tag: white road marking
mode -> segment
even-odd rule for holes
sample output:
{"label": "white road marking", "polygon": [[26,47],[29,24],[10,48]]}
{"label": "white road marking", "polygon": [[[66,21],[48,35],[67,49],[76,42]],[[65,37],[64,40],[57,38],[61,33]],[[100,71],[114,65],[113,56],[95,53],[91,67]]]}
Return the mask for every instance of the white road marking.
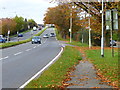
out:
{"label": "white road marking", "polygon": [[42,43],[46,43],[47,39],[46,40]]}
{"label": "white road marking", "polygon": [[37,48],[35,47],[37,46],[33,47],[33,48]]}
{"label": "white road marking", "polygon": [[31,78],[21,86],[18,88],[24,88],[28,83],[34,79],[39,75],[46,69],[54,62],[55,62],[56,59],[60,56],[63,51],[63,48],[61,48],[61,50],[57,56],[51,61],[43,68]]}
{"label": "white road marking", "polygon": [[36,46],[38,46],[38,47],[42,44],[40,44]]}
{"label": "white road marking", "polygon": [[25,51],[30,51],[32,49],[28,49]]}
{"label": "white road marking", "polygon": [[19,52],[13,55],[18,55],[22,53],[23,52]]}
{"label": "white road marking", "polygon": [[8,56],[7,56],[3,58],[0,58],[0,60],[6,59],[10,57]]}

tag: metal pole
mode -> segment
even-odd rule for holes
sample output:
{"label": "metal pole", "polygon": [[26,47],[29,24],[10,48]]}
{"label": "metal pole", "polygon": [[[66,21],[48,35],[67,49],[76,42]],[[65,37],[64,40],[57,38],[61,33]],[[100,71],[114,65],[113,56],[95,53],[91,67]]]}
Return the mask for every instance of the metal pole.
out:
{"label": "metal pole", "polygon": [[101,56],[104,57],[104,14],[103,10],[104,8],[103,3],[104,5],[103,0],[102,1],[102,32],[101,45]]}
{"label": "metal pole", "polygon": [[72,41],[72,4],[71,2],[71,6],[70,19],[70,44]]}
{"label": "metal pole", "polygon": [[111,47],[112,57],[114,57],[114,53],[113,40],[113,20],[112,22],[113,18],[113,12],[112,10],[111,16],[112,20],[111,18]]}
{"label": "metal pole", "polygon": [[[89,7],[89,48],[91,48],[91,33],[90,22],[91,24],[90,19],[90,5]],[[89,1],[88,2],[89,4]]]}

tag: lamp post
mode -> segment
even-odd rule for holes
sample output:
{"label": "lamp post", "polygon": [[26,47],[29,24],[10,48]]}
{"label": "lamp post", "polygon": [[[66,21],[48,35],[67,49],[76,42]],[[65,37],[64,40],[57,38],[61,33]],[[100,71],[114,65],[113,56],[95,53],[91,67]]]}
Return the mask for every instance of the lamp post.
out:
{"label": "lamp post", "polygon": [[104,5],[103,0],[102,1],[102,31],[101,44],[101,56],[104,57],[104,14],[103,9],[104,11]]}
{"label": "lamp post", "polygon": [[[91,31],[90,22],[91,24],[90,19],[90,5],[89,8],[89,12],[88,10],[89,14],[89,48],[91,48]],[[89,0],[88,0],[88,4],[89,2]]]}
{"label": "lamp post", "polygon": [[72,3],[71,1],[71,6],[70,19],[70,30],[69,28],[70,36],[70,44],[72,41]]}

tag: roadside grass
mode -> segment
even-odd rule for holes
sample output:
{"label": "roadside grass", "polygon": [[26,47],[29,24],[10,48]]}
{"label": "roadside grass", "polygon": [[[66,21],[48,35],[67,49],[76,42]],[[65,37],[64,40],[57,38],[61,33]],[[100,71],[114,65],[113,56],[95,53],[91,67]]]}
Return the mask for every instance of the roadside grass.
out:
{"label": "roadside grass", "polygon": [[89,49],[87,44],[83,44],[79,42],[73,42],[71,43],[67,43],[70,44],[75,45],[80,47],[82,51],[83,50],[85,52],[86,56],[88,59],[88,60],[92,62],[97,70],[97,73],[104,81],[109,82],[110,85],[113,86],[118,87],[118,83],[119,83],[118,81],[119,77],[120,77],[118,73],[119,73],[119,67],[118,69],[119,64],[118,59],[118,51],[117,47],[115,50],[114,48],[114,57],[112,57],[111,48],[105,48],[104,53],[105,57],[102,58],[101,56],[101,52],[100,47],[95,47],[94,49],[94,45],[92,49]]}
{"label": "roadside grass", "polygon": [[105,55],[106,56],[102,58],[100,55],[100,49],[98,50],[86,50],[87,59],[88,58],[89,58],[95,66],[98,71],[98,75],[99,73],[101,77],[103,74],[104,78],[105,78],[105,77],[112,82],[114,82],[114,84],[118,84],[118,49],[115,49],[114,55],[116,56],[112,57],[111,53],[111,49],[105,49],[104,53]]}
{"label": "roadside grass", "polygon": [[79,42],[77,41],[72,41],[70,44],[70,42],[66,44],[69,44],[82,47],[88,47],[88,44]]}
{"label": "roadside grass", "polygon": [[[15,46],[21,44],[26,43],[31,41],[31,38],[28,39],[16,42],[1,43],[0,46],[0,48],[5,48]],[[33,36],[39,36],[48,28],[45,28],[37,34]]]}
{"label": "roadside grass", "polygon": [[80,52],[76,49],[74,47],[66,46],[62,54],[61,53],[61,57],[53,64],[46,70],[42,73],[40,77],[31,81],[25,88],[53,88],[62,86],[62,85],[64,81],[67,77],[66,75],[68,74],[68,71],[72,71],[69,69],[72,68],[76,63],[77,65],[78,61],[82,59],[81,56]]}

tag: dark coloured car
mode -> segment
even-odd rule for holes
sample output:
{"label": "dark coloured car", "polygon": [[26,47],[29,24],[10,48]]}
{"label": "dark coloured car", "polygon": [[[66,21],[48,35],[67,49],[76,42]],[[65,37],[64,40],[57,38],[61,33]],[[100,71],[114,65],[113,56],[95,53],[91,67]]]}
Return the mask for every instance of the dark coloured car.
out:
{"label": "dark coloured car", "polygon": [[42,37],[45,38],[49,38],[49,36],[50,35],[46,34]]}
{"label": "dark coloured car", "polygon": [[50,37],[55,37],[55,34],[54,33],[50,33]]}
{"label": "dark coloured car", "polygon": [[18,34],[18,37],[23,37],[23,36],[22,32],[21,34]]}
{"label": "dark coloured car", "polygon": [[34,36],[32,39],[32,44],[37,43],[41,44],[41,38],[38,36]]}
{"label": "dark coloured car", "polygon": [[5,39],[0,37],[0,43],[5,43],[7,41]]}

